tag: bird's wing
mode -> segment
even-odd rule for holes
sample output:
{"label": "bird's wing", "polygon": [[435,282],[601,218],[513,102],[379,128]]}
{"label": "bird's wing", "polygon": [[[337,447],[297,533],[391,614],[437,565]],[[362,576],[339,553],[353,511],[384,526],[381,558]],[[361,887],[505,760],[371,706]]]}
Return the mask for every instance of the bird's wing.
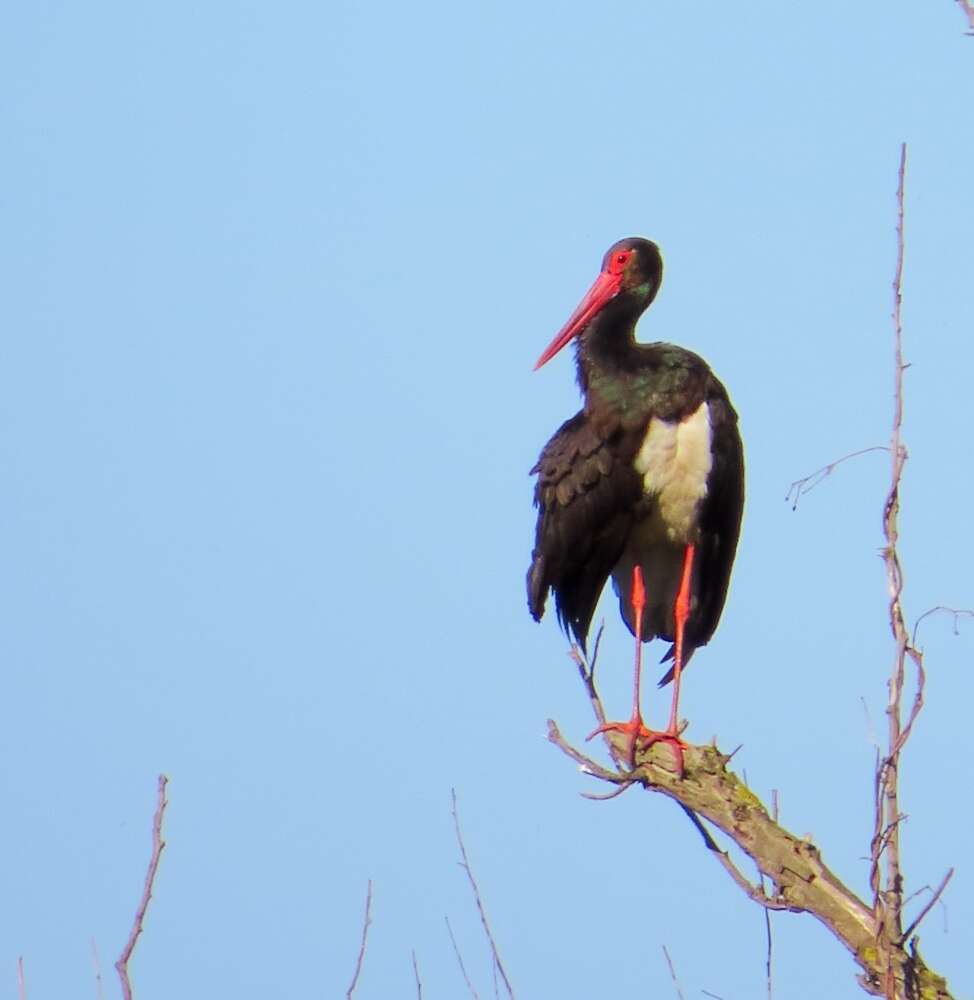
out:
{"label": "bird's wing", "polygon": [[583,648],[597,601],[607,579],[623,551],[643,494],[642,479],[631,464],[639,446],[639,436],[620,424],[595,426],[581,411],[561,426],[545,447],[532,473],[538,474],[534,499],[538,510],[536,540],[527,579],[529,609],[537,621],[543,616],[548,590],[554,590],[559,623],[573,636]]}

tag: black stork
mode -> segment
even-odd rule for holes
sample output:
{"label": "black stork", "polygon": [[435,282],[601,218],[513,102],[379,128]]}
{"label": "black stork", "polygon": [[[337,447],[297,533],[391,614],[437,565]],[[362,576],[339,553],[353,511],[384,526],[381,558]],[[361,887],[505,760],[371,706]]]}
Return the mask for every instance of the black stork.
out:
{"label": "black stork", "polygon": [[[624,621],[636,639],[633,711],[629,722],[600,726],[632,735],[632,755],[638,741],[671,743],[679,772],[683,773],[683,748],[677,716],[681,673],[694,651],[712,638],[725,602],[740,529],[744,497],[744,463],[736,413],[724,387],[701,357],[676,345],[635,342],[635,323],[657,295],[662,276],[662,260],[658,245],[639,237],[616,242],[604,256],[601,273],[563,328],[536,361],[537,370],[574,339],[576,344],[577,379],[584,397],[583,409],[563,424],[545,446],[536,465],[535,503],[538,508],[536,539],[527,578],[528,600],[532,615],[540,622],[549,590],[554,592],[558,620],[584,650],[598,598],[611,574]],[[672,707],[666,731],[646,729],[640,710],[640,645],[658,636],[673,644],[664,658],[674,661],[659,685],[673,681]]]}

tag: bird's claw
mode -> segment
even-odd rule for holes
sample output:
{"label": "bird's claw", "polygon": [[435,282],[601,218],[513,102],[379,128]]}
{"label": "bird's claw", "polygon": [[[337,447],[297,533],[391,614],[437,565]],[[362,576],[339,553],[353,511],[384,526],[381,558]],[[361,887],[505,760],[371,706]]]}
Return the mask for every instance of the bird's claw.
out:
{"label": "bird's claw", "polygon": [[673,747],[677,776],[682,779],[685,773],[684,752],[688,745],[680,737],[681,728],[675,732],[650,730],[639,719],[633,719],[627,722],[605,722],[590,733],[586,740],[592,740],[595,736],[608,732],[617,732],[630,735],[631,739],[629,755],[630,767],[636,768],[635,756],[637,745],[641,744],[644,750],[659,742],[666,742]]}

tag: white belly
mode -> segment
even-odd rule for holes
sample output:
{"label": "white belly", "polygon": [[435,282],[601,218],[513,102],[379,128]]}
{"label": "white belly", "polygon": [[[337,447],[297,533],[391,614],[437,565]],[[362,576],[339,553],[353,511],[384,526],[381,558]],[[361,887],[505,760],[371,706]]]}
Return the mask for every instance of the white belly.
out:
{"label": "white belly", "polygon": [[699,504],[707,492],[707,481],[712,465],[712,431],[708,404],[704,402],[695,412],[681,422],[652,418],[642,445],[634,461],[634,467],[642,477],[646,494],[657,499],[656,511],[644,529],[649,534],[661,533],[668,541],[685,544],[692,541]]}

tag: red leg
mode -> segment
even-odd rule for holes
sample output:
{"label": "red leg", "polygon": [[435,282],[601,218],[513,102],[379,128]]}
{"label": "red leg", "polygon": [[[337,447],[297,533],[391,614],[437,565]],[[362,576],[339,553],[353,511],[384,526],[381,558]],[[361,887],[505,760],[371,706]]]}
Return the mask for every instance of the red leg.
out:
{"label": "red leg", "polygon": [[646,600],[645,589],[641,567],[637,564],[633,569],[632,581],[631,602],[634,616],[635,632],[635,639],[634,688],[632,722],[635,728],[643,728],[640,704],[641,657],[642,641],[642,623]]}
{"label": "red leg", "polygon": [[673,695],[669,725],[667,732],[673,736],[677,736],[678,718],[678,706],[684,651],[684,631],[690,608],[690,588],[695,546],[689,543],[685,548],[683,567],[680,584],[674,608],[675,628],[675,637]]}
{"label": "red leg", "polygon": [[680,583],[674,606],[675,633],[674,642],[673,695],[669,724],[665,732],[651,735],[648,746],[654,742],[665,741],[673,746],[678,772],[682,778],[684,771],[684,759],[683,752],[686,745],[679,736],[678,706],[681,676],[684,657],[684,640],[685,626],[689,616],[690,604],[690,589],[695,546],[689,543],[685,549]]}
{"label": "red leg", "polygon": [[632,716],[629,722],[607,722],[596,729],[588,738],[607,731],[614,731],[629,734],[631,738],[629,757],[631,766],[635,767],[635,755],[638,740],[645,740],[647,746],[661,740],[678,743],[678,765],[682,776],[682,753],[679,749],[680,741],[669,734],[650,730],[643,724],[640,701],[642,626],[646,600],[645,589],[641,567],[637,564],[633,569],[631,594],[630,599],[633,612],[634,629],[636,640]]}

